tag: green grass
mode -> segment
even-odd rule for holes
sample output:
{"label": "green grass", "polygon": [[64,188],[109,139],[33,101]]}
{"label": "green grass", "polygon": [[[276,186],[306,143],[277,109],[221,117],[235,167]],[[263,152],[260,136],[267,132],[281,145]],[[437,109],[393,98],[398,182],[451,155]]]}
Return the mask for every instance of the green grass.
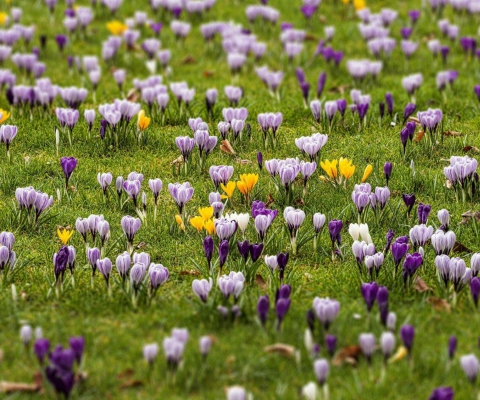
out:
{"label": "green grass", "polygon": [[[258,399],[295,399],[303,385],[315,378],[311,361],[304,347],[305,315],[315,296],[336,298],[342,309],[330,332],[337,335],[339,348],[357,343],[360,332],[373,332],[378,339],[382,331],[375,307],[369,323],[360,293],[360,282],[347,229],[357,218],[351,199],[352,184],[359,182],[366,164],[373,163],[372,187],[384,185],[382,168],[385,161],[393,161],[392,198],[382,221],[376,223],[371,213],[367,219],[374,242],[382,249],[389,227],[399,236],[407,234],[416,221],[406,219],[401,194],[415,192],[419,201],[433,205],[429,223],[437,224],[436,211],[448,208],[457,240],[470,250],[457,255],[469,261],[469,252],[480,251],[479,238],[471,224],[461,225],[461,213],[478,207],[478,203],[456,203],[452,190],[446,190],[443,169],[451,155],[462,155],[464,145],[478,146],[480,117],[473,89],[479,72],[479,60],[464,60],[459,43],[453,44],[446,68],[436,63],[425,45],[427,35],[440,36],[434,17],[425,9],[412,37],[422,45],[407,64],[398,46],[377,79],[355,87],[346,70],[347,59],[372,58],[358,32],[354,10],[326,0],[307,28],[311,37],[300,56],[289,64],[279,43],[280,25],[249,24],[244,14],[245,1],[219,0],[204,20],[232,20],[252,29],[259,39],[268,43],[268,52],[260,64],[286,72],[280,88],[281,102],[270,96],[257,76],[251,58],[236,82],[246,93],[240,104],[248,108],[253,139],[234,143],[236,158],[215,149],[204,171],[193,170],[186,176],[174,172],[170,163],[180,155],[174,143],[175,136],[191,134],[184,115],[179,118],[173,100],[165,126],[155,119],[148,128],[149,142],[141,147],[132,141],[117,150],[105,147],[98,136],[98,117],[92,138],[87,140],[87,127],[82,117],[75,130],[72,148],[63,136],[59,155],[79,158],[68,195],[62,197],[36,227],[21,227],[14,220],[15,188],[29,185],[55,196],[65,183],[55,148],[55,110],[29,117],[14,111],[8,123],[18,125],[19,133],[11,146],[12,162],[8,163],[5,154],[0,154],[0,228],[15,233],[19,268],[0,288],[0,347],[4,353],[0,361],[0,380],[30,382],[38,366],[32,352],[27,354],[18,336],[22,323],[41,327],[52,344],[67,344],[70,336],[83,335],[87,341],[83,369],[89,377],[74,388],[72,399],[118,398],[223,399],[226,386],[242,385]],[[265,332],[255,320],[257,296],[266,293],[274,299],[274,286],[261,259],[259,272],[267,282],[266,290],[255,284],[247,285],[240,299],[242,314],[236,321],[224,320],[215,308],[224,302],[217,288],[212,290],[208,304],[203,306],[190,289],[192,280],[197,278],[195,264],[205,265],[200,236],[187,223],[187,233],[177,231],[174,220],[176,207],[166,187],[169,182],[190,181],[196,192],[187,206],[188,215],[197,215],[197,208],[208,204],[208,193],[214,189],[207,172],[210,165],[233,165],[235,181],[241,173],[258,173],[256,154],[263,146],[256,118],[259,112],[282,111],[284,118],[276,148],[264,151],[264,159],[302,156],[294,144],[294,138],[329,129],[316,126],[309,110],[304,108],[294,69],[302,65],[314,92],[319,71],[327,71],[327,82],[322,101],[349,97],[349,90],[356,87],[372,96],[367,125],[361,130],[347,109],[345,125],[337,120],[320,159],[351,158],[358,169],[344,191],[319,180],[320,166],[312,178],[303,208],[307,216],[299,234],[309,236],[314,211],[343,220],[344,261],[331,262],[329,232],[323,231],[317,255],[310,242],[301,247],[296,257],[291,256],[287,269],[287,282],[293,286],[292,303],[281,332],[276,332],[272,314]],[[398,314],[397,328],[408,322],[416,327],[412,366],[405,359],[388,366],[385,379],[380,382],[381,354],[376,352],[371,377],[364,358],[355,369],[350,366],[332,367],[328,382],[332,399],[398,399],[427,398],[433,388],[443,385],[453,386],[457,399],[474,398],[459,363],[459,355],[477,352],[479,317],[464,289],[451,313],[434,309],[427,299],[445,296],[436,276],[433,248],[426,246],[426,261],[417,273],[433,290],[422,294],[391,279],[392,260],[388,255],[378,282],[390,288],[390,308]],[[120,222],[123,215],[136,215],[131,201],[120,209],[113,192],[105,202],[96,179],[97,173],[110,171],[116,177],[137,170],[145,175],[143,187],[148,197],[148,217],[134,240],[136,245],[170,270],[170,277],[150,305],[141,296],[138,308],[133,310],[130,299],[114,286],[112,296],[108,298],[103,278],[97,273],[93,289],[82,238],[77,232],[70,241],[77,249],[76,289],[68,284],[58,300],[52,287],[53,275],[52,255],[61,247],[56,234],[57,226],[74,226],[76,218],[100,213],[110,222],[111,234],[106,253],[113,261],[125,248]],[[52,24],[42,1],[20,0],[12,2],[25,10],[21,23],[37,25],[33,45],[38,47],[40,33],[48,36],[47,46],[39,58],[48,65],[46,74],[54,84],[84,86],[91,91],[80,113],[121,96],[110,73],[113,68],[127,68],[127,91],[134,77],[146,78],[145,56],[140,48],[128,55],[123,46],[112,65],[102,64],[102,78],[94,100],[89,83],[76,72],[68,73],[66,55],[99,55],[108,33],[105,24],[112,18],[104,11],[98,10],[85,38],[75,37],[60,56],[53,37],[62,30],[63,1]],[[206,118],[203,93],[212,86],[221,93],[209,131],[216,133],[222,107],[228,106],[222,87],[233,82],[218,38],[207,48],[199,32],[200,19],[192,19],[193,29],[185,42],[176,43],[165,16],[157,16],[166,24],[161,34],[162,48],[172,49],[171,75],[166,82],[186,80],[197,91],[189,115]],[[407,160],[401,156],[400,125],[389,127],[389,118],[378,124],[378,105],[388,90],[394,94],[396,112],[401,120],[404,105],[410,100],[401,86],[401,77],[421,71],[425,80],[416,97],[418,110],[439,106],[444,112],[444,129],[463,133],[460,137],[447,137],[431,151],[422,143],[409,143]],[[142,357],[143,344],[161,342],[175,326],[190,329],[183,367],[174,380],[169,376],[162,350],[151,372]],[[265,169],[254,191],[254,198],[266,201],[269,193],[276,201],[271,207],[280,208],[263,254],[290,250],[280,197]],[[325,64],[322,58],[310,59],[326,24],[337,27],[332,46],[346,55],[339,69]],[[370,1],[372,12],[386,6],[395,7],[401,14],[390,30],[397,40],[410,8],[420,8],[419,0],[402,2]],[[434,85],[437,71],[456,68],[460,74],[446,104]],[[294,22],[297,28],[306,28],[298,2],[279,0],[271,4],[282,12],[280,21]],[[461,26],[461,35],[475,35],[479,19],[456,15],[448,8],[444,14]],[[299,356],[290,359],[263,351],[264,346],[282,342],[296,347]],[[153,197],[147,187],[148,178],[163,179],[157,222],[153,222]],[[198,350],[198,338],[208,334],[217,338],[204,368]],[[122,390],[117,374],[133,369],[132,377],[143,385]],[[447,368],[447,341],[451,334],[459,338],[458,354]],[[238,190],[225,211],[248,212]],[[125,1],[117,17],[120,21],[134,14],[134,2]],[[5,398],[45,398],[54,396],[50,387],[45,394],[15,394]],[[236,271],[240,258],[234,247],[225,268]],[[246,237],[255,242],[256,233],[251,220]],[[415,161],[416,181],[411,178],[410,161]],[[15,284],[18,300],[12,301],[11,284]],[[29,84],[28,78],[18,74],[17,83]],[[9,109],[4,95],[0,97],[0,106]],[[148,10],[146,0],[137,9]],[[151,35],[145,26],[142,39]],[[9,60],[4,68],[16,69]],[[339,85],[349,85],[341,95]],[[298,187],[294,198],[302,197]],[[63,106],[58,98],[54,106]],[[189,55],[194,62],[184,62]]]}

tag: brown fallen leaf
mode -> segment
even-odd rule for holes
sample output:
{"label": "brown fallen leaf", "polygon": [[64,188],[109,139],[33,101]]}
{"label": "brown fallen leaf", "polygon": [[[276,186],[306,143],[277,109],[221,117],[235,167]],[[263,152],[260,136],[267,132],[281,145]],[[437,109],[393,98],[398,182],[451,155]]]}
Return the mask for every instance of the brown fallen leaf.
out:
{"label": "brown fallen leaf", "polygon": [[252,164],[252,161],[243,159],[243,160],[239,158],[238,159],[237,157],[236,162],[242,165],[245,165]]}
{"label": "brown fallen leaf", "polygon": [[465,146],[464,148],[463,146],[463,151],[466,152],[467,152],[471,151],[476,153],[480,152],[480,149],[475,146]]}
{"label": "brown fallen leaf", "polygon": [[424,131],[419,131],[416,136],[413,140],[413,141],[418,142],[424,137],[425,133]]}
{"label": "brown fallen leaf", "polygon": [[145,247],[146,247],[146,243],[144,242],[140,242],[136,247],[137,249],[141,249]]}
{"label": "brown fallen leaf", "polygon": [[116,378],[119,380],[123,380],[127,378],[132,378],[130,377],[134,376],[135,372],[132,368],[130,368],[123,371],[118,374],[117,374]]}
{"label": "brown fallen leaf", "polygon": [[2,381],[1,383],[0,381],[0,393],[7,393],[7,394],[19,392],[37,392],[41,389],[40,388],[36,383],[32,384],[27,383],[9,382]]}
{"label": "brown fallen leaf", "polygon": [[196,62],[195,58],[193,56],[189,55],[187,55],[181,60],[181,64],[195,64]]}
{"label": "brown fallen leaf", "polygon": [[412,121],[419,125],[421,125],[420,122],[420,121],[417,117],[413,116],[411,116],[407,119],[410,121]]}
{"label": "brown fallen leaf", "polygon": [[267,196],[267,201],[265,205],[266,208],[269,208],[275,201],[273,197],[269,192]]}
{"label": "brown fallen leaf", "polygon": [[344,364],[356,365],[360,356],[362,353],[360,346],[356,345],[348,346],[341,349],[335,357],[331,363],[335,366],[340,366]]}
{"label": "brown fallen leaf", "polygon": [[446,189],[451,189],[452,187],[453,186],[451,181],[447,179],[445,183],[445,186],[448,188]]}
{"label": "brown fallen leaf", "polygon": [[125,389],[139,387],[143,385],[143,382],[139,380],[131,379],[124,382],[120,385],[120,389]]}
{"label": "brown fallen leaf", "polygon": [[415,290],[421,293],[432,290],[425,282],[421,277],[417,276],[414,281],[414,286]]}
{"label": "brown fallen leaf", "polygon": [[466,247],[466,246],[461,243],[457,241],[456,241],[452,250],[455,253],[460,253],[464,252],[468,253],[472,252],[471,250]]}
{"label": "brown fallen leaf", "polygon": [[200,272],[196,270],[183,270],[180,272],[180,276],[196,276],[200,275]]}
{"label": "brown fallen leaf", "polygon": [[183,156],[182,155],[180,156],[171,162],[170,165],[181,164],[185,163],[184,162]]}
{"label": "brown fallen leaf", "polygon": [[443,132],[444,137],[445,136],[449,136],[456,137],[464,135],[462,133],[450,130]]}
{"label": "brown fallen leaf", "polygon": [[344,94],[346,90],[351,86],[347,85],[339,85],[341,86],[334,87],[329,89],[328,92],[331,93],[340,93],[342,95]]}
{"label": "brown fallen leaf", "polygon": [[440,311],[444,311],[449,312],[451,311],[451,307],[449,303],[445,300],[440,298],[432,297],[427,298],[427,302],[433,306],[435,310]]}
{"label": "brown fallen leaf", "polygon": [[294,205],[297,207],[306,205],[305,204],[305,203],[303,199],[304,198],[297,198],[294,203]]}
{"label": "brown fallen leaf", "polygon": [[203,76],[208,78],[209,77],[213,76],[215,73],[215,71],[208,70],[203,72]]}
{"label": "brown fallen leaf", "polygon": [[266,290],[267,286],[266,282],[262,276],[263,275],[257,274],[256,275],[255,280],[256,284],[260,287],[261,290]]}
{"label": "brown fallen leaf", "polygon": [[132,102],[136,102],[140,97],[140,95],[136,89],[132,89],[128,92],[127,96],[127,100]]}
{"label": "brown fallen leaf", "polygon": [[305,36],[305,40],[308,41],[312,41],[316,42],[317,40],[317,39],[314,35],[310,34],[306,34]]}
{"label": "brown fallen leaf", "polygon": [[236,155],[234,154],[236,154],[233,148],[230,143],[227,139],[221,141],[220,150],[228,154]]}
{"label": "brown fallen leaf", "polygon": [[294,347],[290,345],[279,343],[277,343],[272,345],[264,347],[264,351],[268,353],[276,353],[288,358],[294,357],[295,353],[295,347]]}
{"label": "brown fallen leaf", "polygon": [[468,210],[468,211],[462,214],[462,222],[460,223],[464,224],[468,223],[470,219],[472,219],[474,216],[477,222],[480,221],[480,213],[479,211],[475,211],[473,212],[470,210]]}

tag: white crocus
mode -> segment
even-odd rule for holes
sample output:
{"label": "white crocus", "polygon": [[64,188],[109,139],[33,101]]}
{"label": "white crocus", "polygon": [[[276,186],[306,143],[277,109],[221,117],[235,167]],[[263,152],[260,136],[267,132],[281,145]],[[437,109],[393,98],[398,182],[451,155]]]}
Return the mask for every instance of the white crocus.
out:
{"label": "white crocus", "polygon": [[353,223],[349,225],[349,233],[353,239],[354,241],[358,241],[360,234],[360,228],[359,224],[355,223]]}
{"label": "white crocus", "polygon": [[318,398],[318,388],[315,382],[309,382],[309,383],[302,387],[302,397],[306,399],[307,400],[317,400]]}
{"label": "white crocus", "polygon": [[369,232],[369,229],[368,224],[360,224],[359,227],[359,232],[362,239],[364,241],[368,244],[372,244],[373,242]]}

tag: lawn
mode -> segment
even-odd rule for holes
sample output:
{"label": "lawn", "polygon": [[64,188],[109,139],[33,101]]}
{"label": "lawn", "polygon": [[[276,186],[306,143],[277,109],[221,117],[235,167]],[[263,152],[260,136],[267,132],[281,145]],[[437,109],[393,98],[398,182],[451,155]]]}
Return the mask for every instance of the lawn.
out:
{"label": "lawn", "polygon": [[[478,354],[480,321],[467,280],[463,288],[444,285],[436,266],[436,253],[431,240],[415,250],[410,229],[419,223],[416,211],[425,204],[432,206],[427,225],[440,230],[437,212],[447,208],[456,240],[448,256],[462,258],[470,268],[472,255],[480,251],[478,223],[461,215],[469,211],[480,211],[478,185],[463,200],[443,174],[453,155],[478,159],[480,112],[474,86],[478,84],[480,61],[475,54],[465,54],[460,43],[463,37],[478,38],[480,15],[456,10],[450,5],[435,12],[425,1],[367,1],[372,14],[388,7],[399,13],[388,29],[397,46],[389,56],[380,56],[383,66],[378,76],[354,81],[347,69],[348,60],[375,60],[359,30],[360,19],[353,5],[334,0],[324,0],[308,20],[301,12],[301,1],[275,0],[267,4],[280,12],[276,23],[261,20],[249,21],[245,9],[254,2],[219,0],[202,15],[183,11],[178,20],[192,24],[187,38],[176,38],[171,28],[172,12],[161,8],[155,14],[147,1],[124,1],[114,16],[104,5],[76,0],[76,16],[61,0],[51,14],[43,0],[13,0],[1,5],[10,18],[2,29],[12,29],[12,8],[23,9],[19,24],[36,28],[29,44],[19,40],[1,67],[16,75],[15,85],[36,86],[34,76],[19,68],[12,55],[38,52],[38,60],[47,66],[43,77],[62,88],[74,86],[88,90],[69,144],[68,128],[61,129],[55,109],[67,107],[59,94],[48,105],[11,104],[6,86],[1,92],[0,107],[11,115],[2,125],[17,125],[18,133],[6,151],[4,142],[0,147],[0,230],[14,233],[15,268],[5,267],[0,277],[0,381],[33,384],[40,367],[33,349],[35,335],[25,346],[20,337],[21,326],[41,327],[53,350],[58,343],[68,347],[69,337],[82,336],[85,340],[83,359],[74,367],[76,379],[71,399],[128,398],[221,399],[232,386],[241,386],[256,399],[297,399],[308,382],[315,382],[314,359],[327,359],[331,369],[326,383],[330,399],[427,399],[436,387],[452,386],[456,399],[476,398],[479,387],[469,383],[460,363],[461,355]],[[240,227],[229,240],[230,252],[220,275],[241,270],[247,278],[237,302],[224,296],[219,286],[219,228],[214,238],[213,271],[209,272],[204,252],[205,229],[197,230],[189,221],[209,204],[209,194],[216,191],[208,170],[213,165],[234,166],[231,182],[241,181],[241,174],[258,174],[258,181],[246,197],[237,188],[224,203],[224,214],[251,212],[251,202],[259,199],[278,212],[263,241],[262,255],[254,262],[243,262],[236,242],[261,243],[252,216],[243,236]],[[377,252],[387,253],[375,281],[389,290],[389,309],[396,314],[394,357],[385,364],[379,342],[385,328],[376,303],[369,314],[360,288],[372,280],[363,261],[357,267],[348,226],[359,221],[366,223]],[[267,160],[293,158],[309,161],[296,145],[294,139],[318,133],[329,134],[305,191],[300,174],[287,194],[278,177],[272,178],[266,168]],[[155,37],[153,28],[137,13],[139,38],[130,48],[123,42],[110,60],[103,59],[111,21],[119,21],[120,30],[139,10],[147,13],[147,20],[164,24],[158,36],[162,48],[172,52],[166,69],[157,60],[155,73],[148,69],[148,52],[141,48],[143,40]],[[220,34],[206,42],[200,25],[215,21],[241,25],[244,36],[266,44],[265,54],[257,61],[251,53],[238,73],[231,72]],[[132,273],[123,283],[114,261],[124,252],[148,253],[152,262],[168,268],[169,278],[153,294],[148,276],[135,285]],[[75,221],[99,214],[109,223],[109,235],[100,256],[111,259],[110,291],[100,270],[93,278],[86,247],[101,247],[99,236],[85,243]],[[306,316],[316,297],[336,299],[341,309],[327,332],[338,339],[334,356],[329,355],[325,343],[326,331],[316,319],[313,337],[317,351],[305,348]],[[138,127],[136,114],[126,129],[107,126],[101,139],[101,106],[126,97],[137,103],[151,121],[144,130]],[[388,184],[391,196],[384,208],[367,206],[359,216],[351,194],[370,164],[373,172],[365,179],[373,189],[385,186],[384,163],[394,165]],[[201,117],[212,136],[218,136],[218,143],[202,163],[196,146],[185,167],[175,140],[179,136],[195,137],[188,120]],[[226,117],[222,110],[231,106],[223,88],[228,85],[241,86],[242,96],[237,105],[249,110],[241,137],[228,133],[230,151],[216,127]],[[414,138],[402,146],[404,107],[414,101],[416,112],[440,108],[444,114],[435,137],[416,124]],[[391,251],[384,252],[389,229],[398,237],[411,235],[409,253],[422,252],[422,265],[404,282],[402,260],[396,275]],[[289,252],[283,283],[291,286],[289,309],[278,327],[274,302],[280,282],[278,269],[272,272],[263,256]],[[350,106],[352,88],[372,97],[363,123],[348,105],[343,119],[337,112],[330,125],[324,111],[326,102],[345,98]],[[164,112],[144,101],[133,80],[144,80],[156,74],[169,89],[170,100]],[[16,189],[31,186],[53,197],[53,202],[36,221],[16,202]],[[76,249],[74,279],[68,269],[56,284],[53,256],[62,249],[58,228],[71,227],[74,233],[67,243]],[[162,345],[174,328],[188,328],[189,337],[177,369],[168,366]],[[319,163],[344,157],[351,160],[356,169],[348,181],[334,185]],[[281,40],[283,22],[306,32],[300,54],[288,58]],[[133,171],[143,174],[137,209],[124,189],[120,199],[114,186],[118,176],[126,177]],[[269,112],[284,115],[274,141],[266,142],[256,116]],[[296,255],[283,214],[287,205],[303,211],[306,217],[298,230]],[[332,40],[323,45],[344,53],[338,66],[315,52],[327,26],[336,27]],[[78,6],[91,7],[94,18],[87,27],[68,34],[63,18],[78,19]],[[167,185],[189,182],[195,191],[180,213]],[[87,71],[77,68],[75,57],[98,56],[100,81],[94,86]],[[285,74],[275,93],[263,83],[255,69],[262,66]],[[40,391],[15,391],[4,398],[54,398],[54,389],[45,379]],[[170,84],[183,81],[196,91],[188,106],[177,101]],[[370,364],[357,346],[362,333],[373,333],[377,344]],[[120,221],[127,215],[144,220],[129,245]],[[419,45],[408,60],[401,49],[401,28],[413,26],[410,40]],[[327,78],[320,96],[322,115],[317,122],[309,105],[317,96],[317,79],[323,71]],[[192,281],[213,278],[213,286],[204,304],[192,289]],[[402,78],[421,72],[424,81],[412,97],[402,86]],[[432,54],[427,43],[434,38],[451,48],[445,62]],[[342,220],[341,241],[333,257],[329,221]],[[400,331],[405,324],[415,327],[413,347],[405,356]],[[444,37],[437,23],[444,17],[460,28],[457,38]],[[439,71],[458,71],[458,78],[441,91],[436,87]],[[73,156],[79,161],[66,186],[60,158]],[[268,294],[271,303],[265,327],[257,314],[258,298]],[[313,214],[323,213],[327,220],[314,249]],[[158,343],[158,357],[149,365],[142,355],[145,344]],[[380,117],[380,106],[387,92],[394,95],[393,113]],[[164,182],[156,205],[147,181],[157,178]],[[207,335],[212,339],[211,350],[205,360],[200,353],[199,339]],[[104,196],[96,175],[109,172],[114,177]],[[218,89],[218,100],[209,113],[204,94],[212,88]],[[302,69],[311,91],[304,103],[297,67]],[[91,132],[83,114],[88,108],[97,111]],[[450,360],[447,343],[453,334],[458,340],[457,350]],[[126,81],[120,90],[112,73],[125,69]],[[415,203],[409,216],[403,194],[415,194]],[[56,35],[68,35],[67,45],[60,52]],[[420,9],[419,21],[412,23],[408,11]],[[262,152],[263,166],[259,169],[257,153]],[[142,192],[146,193],[146,209],[142,204]],[[183,218],[184,229],[175,219]],[[218,308],[227,308],[226,317]]]}

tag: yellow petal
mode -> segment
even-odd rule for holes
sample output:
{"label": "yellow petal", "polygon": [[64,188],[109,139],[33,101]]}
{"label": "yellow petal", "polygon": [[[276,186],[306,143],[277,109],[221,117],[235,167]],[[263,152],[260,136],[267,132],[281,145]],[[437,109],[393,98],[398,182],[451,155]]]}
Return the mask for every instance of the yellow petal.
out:
{"label": "yellow petal", "polygon": [[208,234],[210,235],[213,233],[215,233],[215,225],[213,219],[208,219],[210,220],[205,221],[204,226],[205,229]]}
{"label": "yellow petal", "polygon": [[58,228],[57,230],[57,234],[60,240],[62,241],[63,245],[66,245],[69,240],[72,236],[75,230],[63,228]]}
{"label": "yellow petal", "polygon": [[0,110],[0,124],[7,120],[10,116],[10,113],[8,111],[1,109]]}
{"label": "yellow petal", "polygon": [[373,167],[370,163],[365,169],[363,176],[361,181],[362,183],[366,181],[370,175],[373,170]]}
{"label": "yellow petal", "polygon": [[236,186],[235,182],[229,181],[225,186],[223,183],[220,185],[222,189],[226,194],[228,198],[231,198],[233,194],[236,187]]}
{"label": "yellow petal", "polygon": [[200,216],[197,216],[190,218],[190,223],[197,231],[201,231],[204,227],[204,219]]}
{"label": "yellow petal", "polygon": [[213,214],[213,207],[209,206],[211,207],[206,207],[200,208],[198,209],[199,213],[204,220],[206,221],[212,218]]}
{"label": "yellow petal", "polygon": [[177,214],[176,216],[175,214],[175,219],[180,228],[184,231],[185,231],[185,226],[182,218],[181,215]]}
{"label": "yellow petal", "polygon": [[400,347],[399,347],[396,353],[389,359],[389,363],[392,363],[400,360],[404,358],[408,353],[406,347],[402,346]]}

